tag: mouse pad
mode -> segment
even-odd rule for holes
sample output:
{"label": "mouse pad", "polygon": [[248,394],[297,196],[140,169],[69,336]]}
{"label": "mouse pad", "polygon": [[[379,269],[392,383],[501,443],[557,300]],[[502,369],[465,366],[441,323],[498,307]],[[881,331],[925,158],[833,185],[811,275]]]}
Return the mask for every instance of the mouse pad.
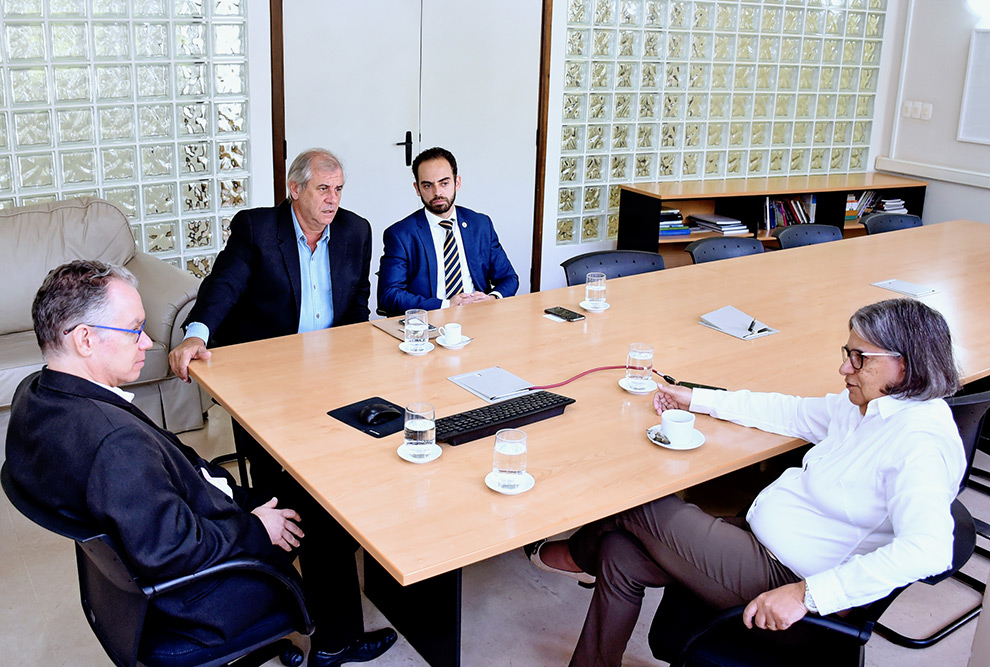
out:
{"label": "mouse pad", "polygon": [[[402,430],[404,426],[404,408],[380,397],[373,397],[329,411],[328,415],[354,428],[377,438],[388,436]],[[389,421],[376,425],[366,425],[361,423],[358,416],[362,408],[373,403],[382,403],[395,407],[401,415]]]}

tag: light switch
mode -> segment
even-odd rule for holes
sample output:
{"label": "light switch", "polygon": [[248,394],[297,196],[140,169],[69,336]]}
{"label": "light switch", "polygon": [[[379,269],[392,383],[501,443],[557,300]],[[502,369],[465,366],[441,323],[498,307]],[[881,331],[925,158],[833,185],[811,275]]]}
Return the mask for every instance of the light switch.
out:
{"label": "light switch", "polygon": [[910,104],[912,105],[911,114],[911,118],[921,118],[922,109],[923,103],[919,101],[914,101]]}
{"label": "light switch", "polygon": [[921,115],[921,119],[926,121],[931,119],[932,115],[933,107],[932,103],[924,103],[922,107]]}
{"label": "light switch", "polygon": [[904,101],[902,104],[902,108],[901,113],[902,117],[906,118],[910,118],[911,114],[912,106],[913,103],[910,101]]}

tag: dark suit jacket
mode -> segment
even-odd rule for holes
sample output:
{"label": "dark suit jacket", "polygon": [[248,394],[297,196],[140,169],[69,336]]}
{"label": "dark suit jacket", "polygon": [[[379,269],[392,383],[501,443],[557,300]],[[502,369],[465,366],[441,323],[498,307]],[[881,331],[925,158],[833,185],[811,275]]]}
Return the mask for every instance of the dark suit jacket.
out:
{"label": "dark suit jacket", "polygon": [[[41,505],[88,524],[114,538],[126,554],[136,574],[152,582],[187,574],[234,557],[255,557],[282,567],[287,559],[273,546],[261,521],[247,510],[256,506],[221,468],[211,466],[172,434],[156,426],[145,414],[117,395],[85,379],[46,368],[23,380],[14,395],[6,444],[6,463],[14,480]],[[228,579],[175,596],[156,599],[156,611],[172,619],[181,619],[180,633],[206,643],[220,642],[226,634],[246,627],[273,602],[263,598],[246,604],[242,583]],[[205,480],[199,468],[204,467],[215,477],[226,476],[234,492],[234,500]],[[217,610],[235,606],[233,615],[217,614]],[[242,616],[235,607],[249,607]]]}
{"label": "dark suit jacket", "polygon": [[[298,248],[292,221],[290,199],[276,207],[249,209],[237,213],[231,222],[231,232],[225,248],[218,255],[211,273],[203,280],[194,306],[185,323],[200,322],[208,326],[214,343],[222,345],[246,342],[297,333],[301,298]],[[338,210],[329,228],[330,273],[334,316],[332,326],[368,321],[369,316],[371,241],[371,228],[367,220],[345,209]]]}
{"label": "dark suit jacket", "polygon": [[[437,256],[425,209],[421,209],[386,229],[384,233],[384,253],[381,259],[377,296],[379,307],[391,315],[402,314],[406,309],[419,308],[430,310],[441,308],[442,302],[437,297]],[[518,277],[502,247],[489,217],[457,205],[457,216],[470,274],[476,290],[487,292],[497,291],[504,297],[516,295],[519,284]]]}

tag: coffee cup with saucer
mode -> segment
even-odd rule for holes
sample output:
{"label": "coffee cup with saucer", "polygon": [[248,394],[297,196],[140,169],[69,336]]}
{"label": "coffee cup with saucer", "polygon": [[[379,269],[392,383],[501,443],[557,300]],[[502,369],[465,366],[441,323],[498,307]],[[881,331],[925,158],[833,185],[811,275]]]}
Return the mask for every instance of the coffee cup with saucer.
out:
{"label": "coffee cup with saucer", "polygon": [[439,334],[436,339],[437,343],[445,348],[454,350],[461,349],[474,339],[463,335],[461,325],[457,323],[449,323],[439,328]]}

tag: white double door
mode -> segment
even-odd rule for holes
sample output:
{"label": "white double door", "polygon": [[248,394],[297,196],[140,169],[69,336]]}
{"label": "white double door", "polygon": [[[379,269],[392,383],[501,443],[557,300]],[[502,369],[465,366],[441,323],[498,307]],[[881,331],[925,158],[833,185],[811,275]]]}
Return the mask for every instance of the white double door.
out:
{"label": "white double door", "polygon": [[535,175],[541,3],[530,0],[502,0],[482,3],[459,0],[287,0],[283,6],[285,102],[287,163],[308,147],[326,147],[343,160],[347,178],[341,205],[370,220],[374,235],[371,313],[375,313],[376,276],[384,229],[421,206],[402,144],[411,132],[411,155],[439,144],[455,154],[463,184],[456,203],[489,214],[520,280],[521,291],[529,291]]}

